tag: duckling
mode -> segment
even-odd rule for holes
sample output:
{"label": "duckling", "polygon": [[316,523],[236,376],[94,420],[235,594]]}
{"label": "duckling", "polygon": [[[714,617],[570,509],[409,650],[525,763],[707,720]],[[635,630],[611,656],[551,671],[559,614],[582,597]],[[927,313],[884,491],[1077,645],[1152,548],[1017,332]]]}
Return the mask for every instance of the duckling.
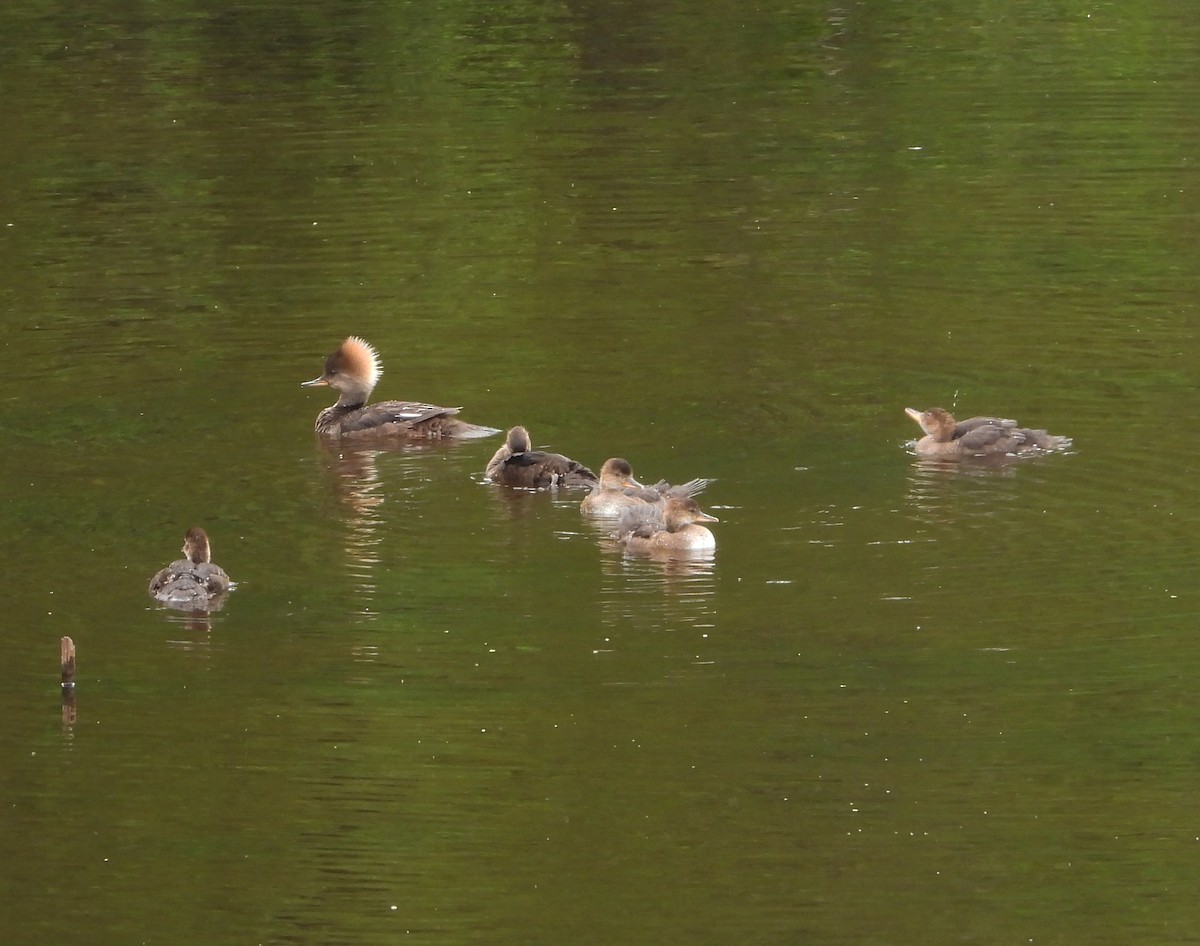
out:
{"label": "duckling", "polygon": [[614,457],[606,460],[601,469],[598,483],[594,485],[592,491],[581,501],[581,513],[596,518],[618,518],[624,509],[649,505],[661,505],[668,497],[689,498],[703,491],[714,480],[699,478],[673,486],[662,480],[648,487],[644,486],[633,477],[631,465],[624,458]]}
{"label": "duckling", "polygon": [[181,610],[195,611],[212,609],[231,588],[231,581],[225,571],[211,561],[211,549],[208,536],[203,528],[195,527],[187,531],[182,548],[184,557],[159,570],[149,582],[149,593],[159,601]]}
{"label": "duckling", "polygon": [[505,442],[492,457],[485,470],[485,476],[493,482],[508,486],[535,489],[561,486],[568,487],[590,487],[598,481],[595,473],[581,463],[559,454],[533,450],[530,435],[522,425],[510,429]]}
{"label": "duckling", "polygon": [[948,412],[941,408],[933,408],[924,412],[906,407],[905,413],[919,425],[926,435],[915,443],[915,452],[922,457],[952,458],[1007,455],[1025,455],[1070,447],[1071,438],[1049,434],[1044,430],[1018,427],[1016,420],[987,416],[975,417],[959,422]]}
{"label": "duckling", "polygon": [[704,512],[693,498],[682,496],[667,496],[661,504],[644,504],[639,507],[630,507],[622,513],[614,538],[633,551],[675,550],[682,551],[703,551],[715,549],[715,538],[712,532],[700,524],[720,521],[716,517]]}

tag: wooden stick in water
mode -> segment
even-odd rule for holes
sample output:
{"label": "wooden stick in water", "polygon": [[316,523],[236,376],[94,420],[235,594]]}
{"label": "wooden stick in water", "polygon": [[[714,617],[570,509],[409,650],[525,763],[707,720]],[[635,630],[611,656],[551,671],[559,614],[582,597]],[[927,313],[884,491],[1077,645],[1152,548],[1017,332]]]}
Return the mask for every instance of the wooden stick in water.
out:
{"label": "wooden stick in water", "polygon": [[62,685],[64,689],[74,688],[74,677],[76,665],[76,657],[75,646],[70,636],[63,636],[60,643],[61,647],[61,667]]}

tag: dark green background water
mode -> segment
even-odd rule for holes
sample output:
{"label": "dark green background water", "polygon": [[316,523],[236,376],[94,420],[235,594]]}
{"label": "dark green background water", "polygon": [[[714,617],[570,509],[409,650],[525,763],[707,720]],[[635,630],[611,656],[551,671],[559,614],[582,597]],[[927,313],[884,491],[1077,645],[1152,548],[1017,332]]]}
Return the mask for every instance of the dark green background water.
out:
{"label": "dark green background water", "polygon": [[[0,938],[6,943],[879,943],[1182,943],[1196,940],[1200,844],[1196,550],[1200,15],[1181,3],[261,3],[7,2],[0,9],[0,319],[0,548],[7,583],[0,646]],[[375,342],[385,361],[379,395],[463,405],[470,421],[530,426],[535,440],[593,465],[624,454],[644,478],[718,477],[704,501],[720,518],[716,561],[688,568],[620,558],[577,513],[578,495],[506,495],[479,482],[496,441],[383,453],[322,450],[310,428],[325,399],[297,386],[351,332]],[[1009,415],[1075,437],[1075,452],[1006,468],[947,472],[914,463],[905,405]],[[209,625],[154,608],[144,584],[199,523],[239,587]],[[79,645],[78,719],[63,725],[56,677],[59,636]]]}

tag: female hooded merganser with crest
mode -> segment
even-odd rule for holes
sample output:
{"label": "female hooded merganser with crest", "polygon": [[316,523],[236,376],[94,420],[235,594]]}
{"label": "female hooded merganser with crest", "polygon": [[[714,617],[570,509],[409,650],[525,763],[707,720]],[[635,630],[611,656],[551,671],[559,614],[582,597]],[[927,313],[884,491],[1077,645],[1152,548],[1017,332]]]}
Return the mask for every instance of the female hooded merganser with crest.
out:
{"label": "female hooded merganser with crest", "polygon": [[622,513],[614,538],[632,551],[707,551],[715,549],[715,536],[700,523],[717,522],[717,518],[702,511],[694,499],[683,496],[668,496],[660,505],[646,504],[639,507],[630,507]]}
{"label": "female hooded merganser with crest", "polygon": [[509,431],[504,445],[497,450],[485,468],[485,476],[493,482],[512,487],[535,489],[558,487],[591,486],[597,482],[596,474],[578,462],[559,454],[533,450],[530,435],[524,426],[516,426]]}
{"label": "female hooded merganser with crest", "polygon": [[647,488],[633,478],[631,465],[624,459],[615,457],[606,460],[601,469],[598,482],[581,503],[581,513],[598,518],[616,518],[627,508],[661,505],[668,497],[689,498],[703,491],[714,480],[699,478],[674,486],[663,480]]}
{"label": "female hooded merganser with crest", "polygon": [[159,601],[179,609],[192,611],[209,610],[229,591],[231,584],[229,577],[222,568],[211,562],[211,551],[208,537],[204,529],[195,526],[186,533],[182,551],[185,557],[173,562],[156,573],[149,583],[149,593]]}
{"label": "female hooded merganser with crest", "polygon": [[316,432],[329,437],[395,436],[413,439],[480,438],[499,433],[498,429],[470,424],[454,418],[461,408],[448,408],[419,402],[387,401],[367,406],[367,401],[382,373],[378,355],[374,348],[362,338],[352,336],[347,338],[325,361],[323,375],[301,384],[305,387],[331,386],[340,392],[338,402],[318,414],[315,426]]}
{"label": "female hooded merganser with crest", "polygon": [[915,452],[920,457],[951,458],[1011,455],[1025,455],[1070,447],[1072,442],[1070,438],[1050,434],[1043,430],[1018,427],[1016,420],[994,417],[975,417],[959,422],[948,412],[941,408],[934,408],[923,412],[907,407],[904,412],[921,427],[926,435],[915,443]]}

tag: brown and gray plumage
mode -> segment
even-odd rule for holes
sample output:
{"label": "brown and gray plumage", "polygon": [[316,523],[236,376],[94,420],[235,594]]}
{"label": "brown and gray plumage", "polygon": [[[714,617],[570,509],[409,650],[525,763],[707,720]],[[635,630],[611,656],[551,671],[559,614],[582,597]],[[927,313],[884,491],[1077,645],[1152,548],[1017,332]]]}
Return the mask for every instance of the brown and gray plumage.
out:
{"label": "brown and gray plumage", "polygon": [[715,536],[700,523],[718,522],[717,518],[704,512],[693,498],[682,496],[669,496],[660,504],[646,504],[629,507],[622,512],[613,538],[635,551],[676,550],[683,551],[707,551],[715,548]]}
{"label": "brown and gray plumage", "polygon": [[558,487],[590,487],[598,481],[596,474],[584,465],[563,455],[533,450],[530,436],[525,427],[517,426],[510,429],[505,442],[492,457],[485,470],[485,476],[493,482],[512,487],[535,489]]}
{"label": "brown and gray plumage", "polygon": [[627,508],[662,504],[668,497],[689,498],[701,493],[714,480],[699,478],[674,486],[663,480],[648,487],[643,485],[634,478],[630,464],[623,458],[614,457],[606,460],[601,469],[598,482],[581,503],[581,513],[597,518],[616,518]]}
{"label": "brown and gray plumage", "polygon": [[196,527],[187,531],[182,549],[185,558],[173,562],[156,573],[149,583],[149,593],[159,601],[181,610],[208,610],[228,592],[231,586],[230,580],[225,571],[211,561],[211,550],[207,534],[202,528]]}
{"label": "brown and gray plumage", "polygon": [[325,361],[323,373],[315,379],[301,383],[305,387],[330,386],[339,392],[338,402],[318,414],[315,425],[316,432],[325,436],[346,438],[387,437],[414,439],[475,439],[499,433],[498,429],[470,424],[454,417],[462,408],[449,408],[420,402],[386,401],[367,406],[367,402],[383,371],[375,348],[361,338],[350,336]]}
{"label": "brown and gray plumage", "polygon": [[941,408],[934,408],[923,412],[907,407],[905,413],[920,426],[925,434],[915,445],[917,456],[948,458],[1009,455],[1025,455],[1069,447],[1071,442],[1070,438],[1050,434],[1044,430],[1018,427],[1016,420],[994,417],[975,417],[959,422],[948,412]]}

